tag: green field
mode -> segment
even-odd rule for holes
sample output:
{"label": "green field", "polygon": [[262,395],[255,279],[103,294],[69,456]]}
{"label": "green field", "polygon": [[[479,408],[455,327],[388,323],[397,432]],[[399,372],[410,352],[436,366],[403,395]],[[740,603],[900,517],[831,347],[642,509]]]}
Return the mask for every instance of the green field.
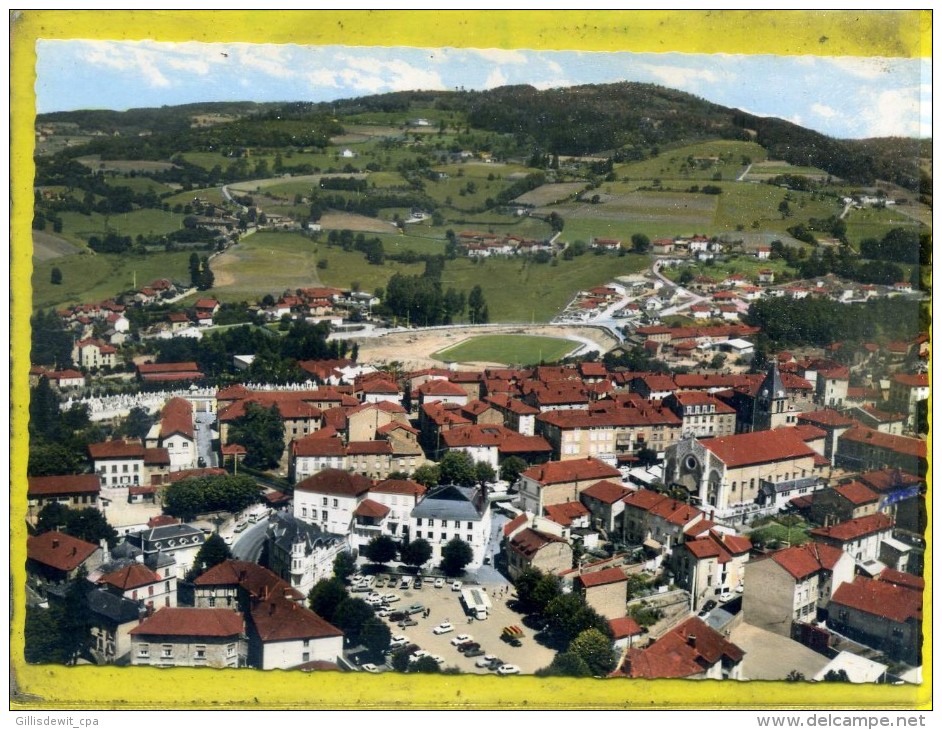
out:
{"label": "green field", "polygon": [[[178,252],[139,256],[86,253],[35,263],[32,279],[34,309],[67,304],[97,302],[114,296],[133,287],[135,282],[139,288],[158,278],[168,278],[184,281],[189,281],[188,264],[190,252]],[[50,284],[51,270],[55,265],[63,272],[63,282],[59,285]]]}
{"label": "green field", "polygon": [[919,223],[892,206],[883,209],[871,208],[851,211],[846,218],[848,239],[857,250],[861,241],[868,238],[882,239],[889,231],[895,228],[925,228]]}
{"label": "green field", "polygon": [[471,338],[454,346],[442,350],[432,355],[433,358],[447,362],[486,362],[525,366],[547,362],[554,362],[565,356],[580,344],[576,341],[550,337],[526,335],[484,335]]}
{"label": "green field", "polygon": [[[657,157],[641,161],[617,165],[615,169],[617,176],[622,179],[650,179],[654,178],[690,181],[710,181],[715,173],[719,172],[724,181],[734,179],[745,169],[742,158],[748,158],[754,161],[766,160],[766,150],[754,142],[716,140],[661,151]],[[714,157],[720,158],[715,162],[709,159]],[[688,158],[694,158],[692,167]]]}

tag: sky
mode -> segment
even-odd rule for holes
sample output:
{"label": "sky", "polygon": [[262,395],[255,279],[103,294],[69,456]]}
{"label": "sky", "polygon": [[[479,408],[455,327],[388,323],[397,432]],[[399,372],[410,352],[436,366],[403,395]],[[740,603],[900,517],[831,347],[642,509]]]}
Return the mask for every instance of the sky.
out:
{"label": "sky", "polygon": [[779,117],[834,137],[931,136],[931,59],[565,51],[199,43],[129,42],[98,40],[38,40],[37,45],[37,113],[92,108],[120,110],[207,101],[326,101],[400,90],[488,89],[511,84],[529,84],[542,89],[582,84],[630,81],[653,83],[685,91],[721,105],[739,108],[758,115]]}

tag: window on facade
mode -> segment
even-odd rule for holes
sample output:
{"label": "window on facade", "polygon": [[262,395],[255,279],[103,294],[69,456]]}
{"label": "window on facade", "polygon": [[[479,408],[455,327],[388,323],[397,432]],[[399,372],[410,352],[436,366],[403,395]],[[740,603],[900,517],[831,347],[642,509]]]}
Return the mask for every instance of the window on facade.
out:
{"label": "window on facade", "polygon": [[152,584],[151,586],[148,586],[148,594],[149,596],[153,596],[154,592],[154,588]]}
{"label": "window on facade", "polygon": [[467,521],[467,529],[471,530],[472,528],[473,530],[473,524],[470,520],[468,523]]}
{"label": "window on facade", "polygon": [[442,532],[441,534],[440,532],[440,538],[443,542],[444,541],[447,539],[446,533]]}
{"label": "window on facade", "polygon": [[339,500],[335,498],[334,500],[333,498],[333,506],[334,508],[338,508],[339,504]]}
{"label": "window on facade", "polygon": [[416,533],[416,537],[417,539],[422,537],[422,535],[421,531],[417,530]]}
{"label": "window on facade", "polygon": [[469,544],[473,542],[473,536],[469,534],[466,536],[466,540]]}
{"label": "window on facade", "polygon": [[305,663],[310,661],[310,653],[308,652],[303,652],[302,655],[302,662]]}
{"label": "window on facade", "polygon": [[454,527],[457,529],[461,528],[460,527],[460,521],[456,520],[454,522]]}
{"label": "window on facade", "polygon": [[326,522],[328,519],[328,512],[326,511],[322,511],[321,516],[322,521]]}
{"label": "window on facade", "polygon": [[227,647],[227,656],[230,657],[235,656],[236,646],[233,642],[233,644],[228,644]]}
{"label": "window on facade", "polygon": [[173,658],[173,646],[163,646],[161,654],[162,658]]}
{"label": "window on facade", "polygon": [[195,649],[195,659],[206,659],[206,646],[197,646]]}
{"label": "window on facade", "polygon": [[322,506],[327,506],[328,504],[328,499],[327,497],[323,497],[322,500]]}
{"label": "window on facade", "polygon": [[138,656],[142,658],[149,658],[149,645],[145,644],[141,644],[138,650]]}
{"label": "window on facade", "polygon": [[138,596],[138,594],[137,590],[133,590],[132,593],[132,600],[137,600]]}
{"label": "window on facade", "polygon": [[304,648],[308,648],[310,643],[310,640],[308,639],[304,639],[303,642],[303,646]]}

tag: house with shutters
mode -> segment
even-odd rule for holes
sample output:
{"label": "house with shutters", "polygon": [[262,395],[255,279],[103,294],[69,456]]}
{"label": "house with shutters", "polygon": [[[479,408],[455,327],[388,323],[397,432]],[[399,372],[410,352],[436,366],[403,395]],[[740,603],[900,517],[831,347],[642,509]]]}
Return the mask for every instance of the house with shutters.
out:
{"label": "house with shutters", "polygon": [[96,582],[98,586],[117,596],[140,603],[150,614],[162,607],[173,607],[177,605],[177,577],[168,570],[164,576],[146,565],[135,562],[103,574]]}
{"label": "house with shutters", "polygon": [[103,560],[103,548],[99,545],[90,543],[57,531],[50,531],[39,535],[27,537],[27,558],[26,567],[28,584],[40,597],[45,597],[50,590],[54,591],[77,576],[81,567],[91,573],[100,566]]}
{"label": "house with shutters", "polygon": [[535,435],[535,418],[539,415],[540,410],[520,399],[507,394],[497,393],[490,393],[483,399],[502,414],[505,425],[524,435]]}
{"label": "house with shutters", "polygon": [[236,668],[247,666],[247,642],[245,622],[241,614],[233,610],[220,608],[177,608],[162,608],[131,630],[131,666]]}
{"label": "house with shutters", "polygon": [[844,583],[838,587],[831,599],[827,623],[828,628],[850,639],[883,653],[892,659],[916,666],[922,666],[924,579],[887,569],[876,578],[857,576],[852,581]]}
{"label": "house with shutters", "polygon": [[512,456],[519,457],[529,464],[546,462],[553,452],[550,445],[542,436],[525,436],[502,425],[481,425],[469,424],[450,429],[441,433],[441,440],[445,451],[456,451],[468,453],[474,462],[486,462],[497,472],[503,460]]}
{"label": "house with shutters", "polygon": [[104,368],[113,368],[118,364],[116,347],[94,338],[76,340],[72,350],[72,360],[75,365],[86,370],[94,371]]}
{"label": "house with shutters", "polygon": [[425,539],[433,547],[432,562],[440,562],[442,549],[452,538],[459,538],[470,545],[473,555],[469,568],[480,567],[483,563],[488,540],[491,530],[492,511],[484,489],[480,487],[466,487],[455,485],[440,485],[427,491],[412,510],[410,516],[410,533],[413,539]]}
{"label": "house with shutters", "polygon": [[557,575],[573,567],[573,550],[568,541],[561,536],[524,525],[516,531],[506,540],[505,551],[509,576],[514,580],[527,569],[536,569],[548,575]]}
{"label": "house with shutters", "polygon": [[159,558],[172,558],[175,562],[177,579],[183,579],[194,563],[197,554],[205,541],[205,534],[201,528],[187,524],[167,524],[127,534],[126,540],[141,551],[145,562]]}
{"label": "house with shutters", "polygon": [[86,595],[92,641],[89,651],[96,664],[106,665],[110,664],[125,665],[130,664],[131,646],[130,631],[141,623],[148,614],[146,609],[139,601],[126,598],[119,594],[103,588],[91,588]]}
{"label": "house with shutters", "polygon": [[338,554],[347,550],[347,536],[323,532],[315,525],[300,520],[287,513],[276,511],[268,520],[265,543],[269,569],[297,591],[306,596],[316,583],[333,576],[333,562]]}
{"label": "house with shutters", "polygon": [[337,469],[325,469],[297,483],[295,487],[293,507],[293,516],[307,523],[316,525],[324,532],[343,535],[351,534],[355,518],[354,513],[362,500],[373,486],[373,480],[361,475]]}
{"label": "house with shutters", "polygon": [[169,457],[171,472],[192,469],[197,466],[197,446],[194,428],[193,405],[185,398],[175,397],[168,400],[161,411],[160,420],[152,426],[145,440],[145,446],[152,448],[165,448]]}
{"label": "house with shutters", "polygon": [[27,499],[28,518],[34,525],[40,511],[48,504],[59,504],[74,509],[82,509],[88,507],[99,509],[99,500],[101,489],[101,477],[97,474],[80,474],[76,475],[28,476]]}
{"label": "house with shutters", "polygon": [[889,434],[861,426],[847,429],[839,439],[835,461],[839,465],[849,469],[862,471],[886,468],[898,469],[921,476],[927,475],[927,442],[923,439]]}
{"label": "house with shutters", "polygon": [[663,555],[669,554],[686,539],[685,534],[690,528],[706,519],[706,515],[699,509],[689,504],[648,489],[641,489],[624,498],[623,538],[628,544],[643,545]]}
{"label": "house with shutters", "polygon": [[674,548],[671,559],[675,583],[691,594],[691,611],[698,611],[704,602],[726,592],[731,593],[743,583],[746,563],[748,562],[752,545],[748,537],[721,533],[711,528],[703,537],[689,540]]}
{"label": "house with shutters", "polygon": [[[836,547],[846,552],[859,564],[880,560],[883,542],[892,537],[894,522],[893,518],[883,513],[876,513],[864,517],[856,518],[823,527],[812,529],[809,534],[817,542]],[[905,570],[906,566],[893,565],[889,567],[899,570]]]}
{"label": "house with shutters", "polygon": [[854,575],[854,559],[840,548],[814,542],[809,542],[802,545],[785,548],[748,562],[745,569],[742,609],[746,621],[750,624],[790,638],[793,622],[807,623],[821,619],[833,595],[841,584],[852,580]]}
{"label": "house with shutters", "polygon": [[621,483],[609,480],[603,480],[582,491],[580,495],[581,502],[590,512],[592,525],[610,535],[621,534],[623,530],[622,519],[625,507],[624,500],[633,491],[623,487]]}
{"label": "house with shutters", "polygon": [[518,504],[524,511],[538,515],[543,515],[545,506],[580,500],[580,493],[602,480],[621,480],[621,475],[618,469],[597,459],[587,458],[578,460],[552,461],[531,467],[521,473],[517,486],[519,493]]}
{"label": "house with shutters", "polygon": [[113,440],[88,445],[88,449],[94,472],[100,477],[102,488],[116,488],[158,485],[167,483],[170,469],[170,457],[166,448],[149,448],[139,441]]}

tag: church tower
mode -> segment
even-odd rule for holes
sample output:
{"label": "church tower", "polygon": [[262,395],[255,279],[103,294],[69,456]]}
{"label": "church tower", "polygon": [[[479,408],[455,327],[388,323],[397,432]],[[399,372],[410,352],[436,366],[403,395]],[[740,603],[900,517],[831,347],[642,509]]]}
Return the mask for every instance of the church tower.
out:
{"label": "church tower", "polygon": [[755,431],[768,430],[788,426],[795,425],[795,415],[789,402],[784,384],[778,369],[777,362],[773,361],[755,396],[755,402],[753,423]]}

